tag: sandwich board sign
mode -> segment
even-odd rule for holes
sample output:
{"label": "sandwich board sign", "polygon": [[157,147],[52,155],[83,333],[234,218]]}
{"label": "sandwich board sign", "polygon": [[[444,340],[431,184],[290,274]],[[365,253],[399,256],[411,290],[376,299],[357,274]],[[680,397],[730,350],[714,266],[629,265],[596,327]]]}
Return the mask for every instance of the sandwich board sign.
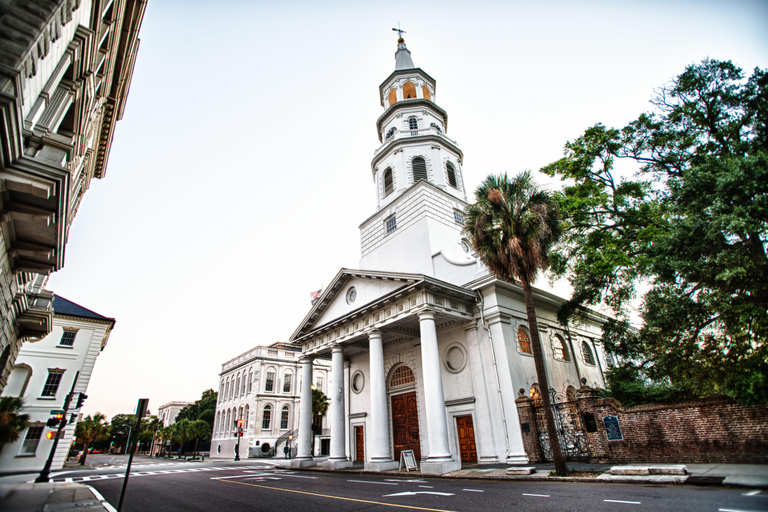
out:
{"label": "sandwich board sign", "polygon": [[410,469],[416,469],[417,465],[413,450],[402,450],[400,460],[399,466],[399,470],[401,470],[403,465],[405,465],[407,471],[410,471]]}

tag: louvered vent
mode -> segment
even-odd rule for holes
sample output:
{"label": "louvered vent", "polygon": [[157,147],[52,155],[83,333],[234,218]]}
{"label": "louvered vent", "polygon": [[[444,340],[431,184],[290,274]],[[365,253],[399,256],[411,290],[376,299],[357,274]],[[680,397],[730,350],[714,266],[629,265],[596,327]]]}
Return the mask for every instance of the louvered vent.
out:
{"label": "louvered vent", "polygon": [[424,159],[420,157],[417,157],[412,160],[413,175],[414,183],[420,180],[428,181],[428,178],[426,164]]}

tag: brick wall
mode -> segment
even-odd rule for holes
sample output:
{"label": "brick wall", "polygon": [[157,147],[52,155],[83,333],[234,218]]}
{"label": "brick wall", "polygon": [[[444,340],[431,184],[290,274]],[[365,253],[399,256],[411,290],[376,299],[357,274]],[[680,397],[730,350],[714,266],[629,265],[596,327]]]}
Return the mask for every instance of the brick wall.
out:
{"label": "brick wall", "polygon": [[[768,404],[748,406],[735,403],[728,399],[718,397],[664,404],[648,404],[626,408],[613,398],[597,398],[597,391],[583,386],[578,393],[579,410],[585,425],[590,414],[594,416],[595,432],[584,431],[589,447],[589,457],[592,462],[619,463],[651,462],[710,463],[768,463]],[[623,439],[608,441],[603,419],[609,416],[617,417]],[[524,442],[529,458],[533,461],[541,460],[538,448],[528,448],[537,438],[531,433],[523,433]],[[533,419],[533,405],[519,399],[518,410],[523,424],[523,417]]]}

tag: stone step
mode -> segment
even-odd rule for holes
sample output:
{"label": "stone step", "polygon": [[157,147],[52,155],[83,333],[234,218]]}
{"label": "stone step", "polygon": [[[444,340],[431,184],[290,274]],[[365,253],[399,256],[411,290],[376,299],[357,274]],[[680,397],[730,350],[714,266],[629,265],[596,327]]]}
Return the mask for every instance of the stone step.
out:
{"label": "stone step", "polygon": [[530,475],[536,471],[535,467],[520,467],[517,466],[513,467],[507,468],[506,473],[508,475]]}
{"label": "stone step", "polygon": [[639,476],[645,475],[684,475],[688,474],[686,465],[655,465],[651,466],[645,465],[626,465],[624,466],[615,466],[611,467],[610,472],[613,475]]}

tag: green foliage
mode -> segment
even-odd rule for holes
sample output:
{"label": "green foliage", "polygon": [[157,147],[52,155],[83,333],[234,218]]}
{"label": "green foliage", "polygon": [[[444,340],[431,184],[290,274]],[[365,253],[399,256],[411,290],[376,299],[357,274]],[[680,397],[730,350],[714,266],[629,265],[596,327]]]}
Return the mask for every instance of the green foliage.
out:
{"label": "green foliage", "polygon": [[203,391],[201,398],[193,403],[183,408],[176,417],[176,421],[185,419],[193,421],[198,420],[203,420],[207,422],[212,432],[214,420],[218,393],[212,389]]}
{"label": "green foliage", "polygon": [[87,457],[88,449],[93,441],[99,440],[109,436],[109,424],[106,423],[104,414],[98,412],[91,416],[90,415],[78,422],[75,430],[76,442],[82,445],[82,454],[78,463],[84,465]]}
{"label": "green foliage", "polygon": [[29,426],[29,415],[20,413],[24,406],[23,399],[15,397],[0,397],[0,451],[4,445],[17,441],[21,433]]}
{"label": "green foliage", "polygon": [[[566,146],[565,157],[542,170],[569,183],[556,198],[564,215],[564,236],[553,258],[553,269],[557,275],[568,275],[575,292],[558,314],[563,323],[592,304],[609,306],[620,321],[609,324],[604,333],[606,347],[629,360],[642,376],[636,381],[671,385],[693,395],[726,394],[748,403],[768,401],[766,340],[768,336],[768,155],[768,74],[757,68],[748,80],[733,63],[709,60],[690,66],[672,82],[661,88],[653,102],[655,108],[620,130],[597,125]],[[644,326],[636,332],[626,328],[632,301],[646,289],[640,310]],[[616,170],[619,162],[634,164],[637,173],[631,179]]]}
{"label": "green foliage", "polygon": [[329,407],[328,397],[319,389],[312,388],[312,414],[313,418],[321,418],[325,416]]}

